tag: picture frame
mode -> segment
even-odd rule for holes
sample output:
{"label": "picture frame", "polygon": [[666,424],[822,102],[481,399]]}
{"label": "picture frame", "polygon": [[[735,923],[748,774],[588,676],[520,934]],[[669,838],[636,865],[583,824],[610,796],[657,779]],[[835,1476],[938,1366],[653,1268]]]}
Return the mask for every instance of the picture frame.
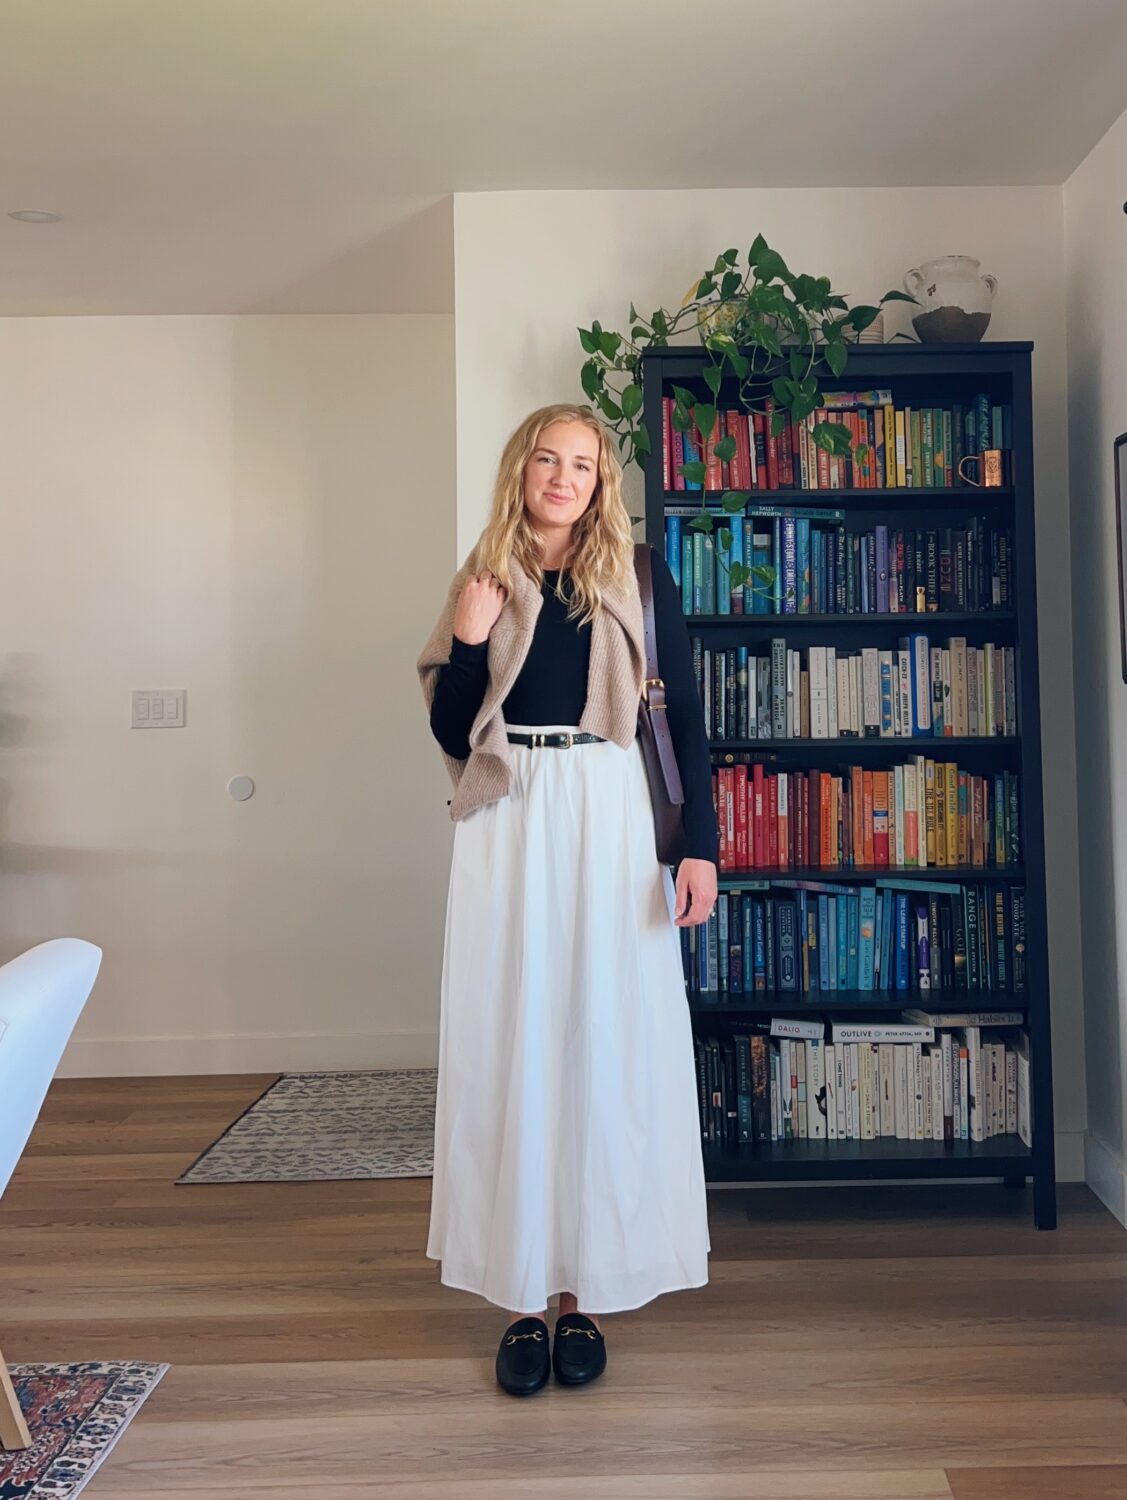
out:
{"label": "picture frame", "polygon": [[1127,577],[1127,494],[1127,431],[1116,438],[1114,444],[1116,543],[1121,661],[1121,672],[1124,683],[1127,683]]}

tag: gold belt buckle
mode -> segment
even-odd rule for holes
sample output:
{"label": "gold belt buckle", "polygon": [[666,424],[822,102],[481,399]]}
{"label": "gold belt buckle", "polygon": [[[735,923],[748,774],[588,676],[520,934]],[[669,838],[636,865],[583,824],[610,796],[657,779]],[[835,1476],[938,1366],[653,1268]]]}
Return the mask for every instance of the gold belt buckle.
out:
{"label": "gold belt buckle", "polygon": [[647,708],[651,710],[667,709],[667,704],[651,704],[650,699],[649,692],[651,685],[656,685],[664,689],[665,685],[663,679],[658,677],[644,679],[643,686],[643,692]]}
{"label": "gold belt buckle", "polygon": [[570,731],[565,733],[565,740],[566,742],[564,748],[571,748],[574,742],[573,735]]}

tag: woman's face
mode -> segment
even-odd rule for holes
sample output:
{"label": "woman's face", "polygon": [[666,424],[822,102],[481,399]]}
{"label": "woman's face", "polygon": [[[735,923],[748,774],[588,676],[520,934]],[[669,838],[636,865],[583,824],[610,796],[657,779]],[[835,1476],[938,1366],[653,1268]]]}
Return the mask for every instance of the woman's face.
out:
{"label": "woman's face", "polygon": [[582,516],[592,499],[598,476],[599,436],[581,421],[556,421],[544,428],[524,470],[524,503],[537,529],[544,537],[550,548],[566,540],[574,523]]}

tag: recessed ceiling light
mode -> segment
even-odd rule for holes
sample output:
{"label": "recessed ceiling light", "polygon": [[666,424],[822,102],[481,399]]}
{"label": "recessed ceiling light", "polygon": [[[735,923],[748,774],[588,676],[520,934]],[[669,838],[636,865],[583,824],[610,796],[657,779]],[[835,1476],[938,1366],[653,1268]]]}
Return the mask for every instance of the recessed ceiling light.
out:
{"label": "recessed ceiling light", "polygon": [[33,210],[10,211],[9,217],[22,222],[37,223],[50,223],[60,221],[62,217],[60,214],[49,211]]}

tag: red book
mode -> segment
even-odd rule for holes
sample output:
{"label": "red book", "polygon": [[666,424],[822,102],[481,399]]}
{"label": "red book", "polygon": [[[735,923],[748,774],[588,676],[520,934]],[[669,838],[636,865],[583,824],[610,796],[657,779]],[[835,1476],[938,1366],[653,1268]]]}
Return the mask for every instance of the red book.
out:
{"label": "red book", "polygon": [[873,773],[865,769],[862,774],[862,800],[863,862],[865,866],[871,867],[875,864],[873,838]]}
{"label": "red book", "polygon": [[874,864],[879,867],[887,867],[889,863],[889,773],[881,771],[873,773],[873,848]]}
{"label": "red book", "polygon": [[735,776],[735,864],[739,870],[745,870],[750,861],[747,857],[747,766],[742,762],[734,766]]}
{"label": "red book", "polygon": [[771,490],[777,490],[780,486],[778,438],[773,435],[773,414],[776,407],[772,397],[766,397],[765,402],[765,413],[764,417],[766,440],[767,478],[767,487]]}
{"label": "red book", "polygon": [[768,862],[768,867],[776,870],[779,866],[778,789],[778,775],[772,775],[767,778]]}
{"label": "red book", "polygon": [[830,867],[833,862],[833,847],[836,842],[835,831],[833,827],[832,806],[833,801],[832,794],[831,778],[828,773],[822,773],[819,778],[819,823],[820,831],[819,864],[822,869]]}
{"label": "red book", "polygon": [[662,397],[662,404],[663,474],[663,488],[667,492],[673,488],[672,481],[672,414],[674,406],[674,397]]}
{"label": "red book", "polygon": [[753,768],[752,784],[753,790],[753,836],[752,843],[754,868],[764,868],[766,863],[766,830],[764,824],[764,774],[762,764],[757,762]]}

